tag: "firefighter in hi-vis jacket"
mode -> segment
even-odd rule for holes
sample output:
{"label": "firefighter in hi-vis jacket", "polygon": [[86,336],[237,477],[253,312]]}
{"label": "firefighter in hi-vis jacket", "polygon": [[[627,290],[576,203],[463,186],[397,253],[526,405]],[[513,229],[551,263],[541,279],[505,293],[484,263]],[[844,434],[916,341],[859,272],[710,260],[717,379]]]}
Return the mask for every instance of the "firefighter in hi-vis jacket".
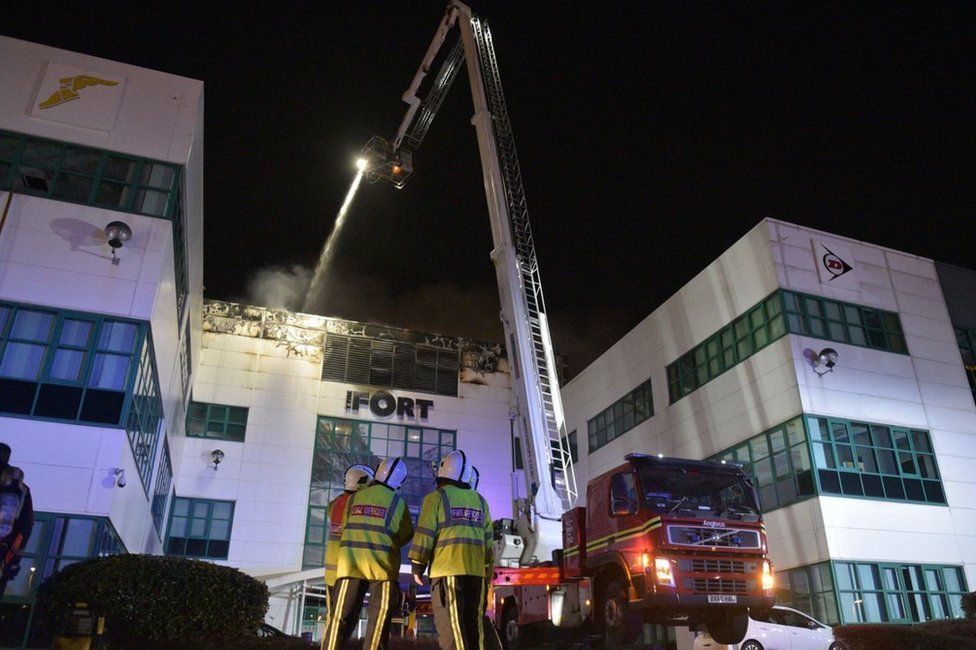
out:
{"label": "firefighter in hi-vis jacket", "polygon": [[323,650],[337,650],[344,646],[358,622],[365,594],[369,591],[368,620],[363,650],[385,650],[390,629],[390,621],[399,604],[401,596],[399,585],[400,549],[409,542],[413,533],[413,526],[406,503],[396,492],[407,476],[406,463],[400,458],[389,458],[380,463],[369,486],[357,492],[348,499],[344,526],[338,551],[337,579],[332,591],[331,612],[322,645]]}
{"label": "firefighter in hi-vis jacket", "polygon": [[487,573],[493,559],[491,518],[486,501],[464,482],[468,472],[465,454],[457,449],[444,456],[438,467],[435,490],[425,496],[409,556],[416,583],[422,584],[421,576],[428,567],[431,580],[431,600],[440,647],[444,650],[473,650],[486,647],[481,617]]}
{"label": "firefighter in hi-vis jacket", "polygon": [[374,472],[371,467],[361,464],[355,464],[346,469],[344,476],[344,492],[330,502],[326,510],[327,522],[327,541],[324,559],[326,592],[326,602],[331,604],[331,592],[336,580],[338,555],[341,536],[345,521],[347,502],[351,495],[368,485],[374,479]]}

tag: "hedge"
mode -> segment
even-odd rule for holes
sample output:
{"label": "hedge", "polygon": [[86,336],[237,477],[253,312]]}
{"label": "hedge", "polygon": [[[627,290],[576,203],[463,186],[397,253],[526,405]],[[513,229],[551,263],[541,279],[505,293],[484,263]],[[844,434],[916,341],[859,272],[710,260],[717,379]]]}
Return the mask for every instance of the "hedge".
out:
{"label": "hedge", "polygon": [[971,592],[973,593],[964,594],[962,598],[962,608],[966,618],[972,620],[976,620],[976,592]]}
{"label": "hedge", "polygon": [[925,622],[915,625],[893,624],[870,624],[844,625],[833,628],[835,638],[845,643],[852,650],[896,649],[901,650],[945,650],[949,648],[956,650],[976,649],[976,625],[972,621],[956,619]]}
{"label": "hedge", "polygon": [[195,639],[203,647],[213,647],[228,641],[254,636],[268,608],[268,589],[264,584],[235,569],[200,561],[172,557],[127,554],[88,560],[68,566],[44,582],[38,591],[37,610],[42,623],[52,635],[61,633],[67,615],[76,603],[85,602],[94,616],[104,616],[109,641],[113,647],[167,648],[190,647]]}

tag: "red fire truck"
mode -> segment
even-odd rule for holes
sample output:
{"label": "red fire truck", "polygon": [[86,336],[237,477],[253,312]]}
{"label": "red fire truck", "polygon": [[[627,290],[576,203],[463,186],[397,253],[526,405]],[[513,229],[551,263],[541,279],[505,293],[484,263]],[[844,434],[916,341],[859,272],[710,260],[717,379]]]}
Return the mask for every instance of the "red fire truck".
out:
{"label": "red fire truck", "polygon": [[[630,454],[622,465],[593,479],[587,486],[586,506],[569,509],[562,517],[563,549],[554,553],[554,560],[521,567],[496,567],[493,583],[493,619],[507,647],[514,648],[532,624],[590,628],[623,645],[635,641],[644,622],[690,626],[703,624],[718,643],[739,643],[748,625],[748,609],[769,609],[773,604],[772,568],[766,554],[766,537],[752,483],[738,465]],[[512,532],[511,521],[501,524],[497,534],[501,546]]]}

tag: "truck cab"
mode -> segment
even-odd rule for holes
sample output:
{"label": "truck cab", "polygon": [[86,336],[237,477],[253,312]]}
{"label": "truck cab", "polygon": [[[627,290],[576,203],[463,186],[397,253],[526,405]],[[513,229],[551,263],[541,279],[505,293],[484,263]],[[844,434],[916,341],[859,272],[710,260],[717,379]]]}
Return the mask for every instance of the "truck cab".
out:
{"label": "truck cab", "polygon": [[[633,633],[627,629],[639,621],[673,625],[705,625],[717,642],[738,643],[748,624],[748,610],[767,610],[773,605],[772,568],[767,558],[766,536],[755,491],[748,477],[738,465],[630,454],[622,465],[591,480],[587,488],[584,528],[578,554],[564,555],[565,577],[590,576],[597,599],[594,614],[611,635],[621,640]],[[576,527],[584,514],[571,511],[564,517],[564,530]]]}

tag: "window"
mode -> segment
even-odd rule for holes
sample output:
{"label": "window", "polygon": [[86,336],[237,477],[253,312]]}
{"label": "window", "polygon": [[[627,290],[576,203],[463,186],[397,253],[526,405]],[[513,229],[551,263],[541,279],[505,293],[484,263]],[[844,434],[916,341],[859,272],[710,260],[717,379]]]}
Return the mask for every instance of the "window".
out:
{"label": "window", "polygon": [[815,337],[848,344],[907,354],[907,349],[898,314],[881,310],[785,290],[781,292],[790,333]]}
{"label": "window", "polygon": [[126,423],[126,432],[144,490],[149,496],[149,485],[159,437],[160,424],[163,414],[151,335],[147,335],[141,345],[141,353],[132,392],[132,397]]}
{"label": "window", "polygon": [[569,451],[570,457],[573,463],[578,463],[579,458],[578,455],[578,448],[577,433],[574,429],[567,437],[563,439],[563,449],[568,449]]}
{"label": "window", "polygon": [[154,526],[158,534],[162,535],[163,520],[172,482],[172,467],[169,455],[168,442],[164,439],[164,443],[151,504],[151,510]]}
{"label": "window", "polygon": [[634,475],[630,472],[626,472],[616,474],[612,476],[610,485],[611,497],[610,503],[611,507],[611,516],[617,516],[614,514],[622,509],[628,512],[636,512],[638,505],[636,483]]}
{"label": "window", "polygon": [[649,379],[615,402],[595,417],[588,421],[587,426],[589,454],[593,452],[651,417],[654,413],[651,386],[651,380]]}
{"label": "window", "polygon": [[323,355],[322,380],[346,383],[405,389],[451,396],[457,396],[459,354],[457,350],[438,348],[385,339],[327,333],[325,341]]}
{"label": "window", "polygon": [[674,403],[786,334],[790,333],[900,353],[907,354],[907,348],[898,315],[895,313],[785,290],[778,290],[666,367],[670,402]]}
{"label": "window", "polygon": [[706,460],[735,462],[743,465],[743,470],[750,474],[760,497],[761,508],[765,512],[803,500],[816,494],[808,444],[802,417],[797,417],[711,457]]}
{"label": "window", "polygon": [[42,196],[58,200],[159,217],[172,217],[174,198],[181,175],[181,166],[4,131],[0,131],[0,189]]}
{"label": "window", "polygon": [[788,606],[808,614],[819,621],[833,626],[840,622],[831,567],[829,561],[817,564],[777,571],[775,575],[775,594],[777,603]]}
{"label": "window", "polygon": [[[126,399],[137,379],[153,382],[155,377],[148,324],[90,314],[52,310],[11,303],[0,303],[0,413],[118,427],[126,421]],[[152,366],[151,377],[141,372],[144,364]],[[158,396],[158,383],[152,388]]]}
{"label": "window", "polygon": [[326,417],[320,417],[317,424],[311,479],[304,559],[305,568],[322,566],[324,558],[327,505],[343,491],[343,478],[346,467],[360,462],[375,468],[381,459],[400,456],[407,464],[408,476],[398,493],[404,498],[413,516],[418,516],[423,497],[433,488],[433,464],[456,447],[456,431]]}
{"label": "window", "polygon": [[234,502],[203,499],[175,497],[173,501],[166,550],[166,555],[214,559],[227,559],[234,511]]}
{"label": "window", "polygon": [[191,437],[198,437],[239,442],[244,442],[249,408],[196,402],[191,401],[187,410],[186,434]]}
{"label": "window", "polygon": [[185,181],[181,180],[179,185],[174,203],[172,216],[174,259],[174,272],[177,308],[177,323],[182,322],[188,295],[188,282],[185,214],[183,203],[183,186]]}
{"label": "window", "polygon": [[524,464],[520,437],[515,437],[513,440],[513,466],[514,470],[524,470]]}
{"label": "window", "polygon": [[976,402],[976,328],[954,328],[955,333],[960,350],[966,375],[974,398],[974,402]]}
{"label": "window", "polygon": [[189,320],[187,320],[180,349],[179,355],[181,379],[184,401],[189,395],[190,378],[192,370],[190,344],[190,325]]}
{"label": "window", "polygon": [[670,403],[675,402],[786,334],[786,329],[780,295],[776,292],[754,306],[667,367],[667,373]]}
{"label": "window", "polygon": [[879,622],[922,622],[934,619],[957,618],[962,616],[961,599],[967,589],[962,568],[951,566],[869,563],[834,562],[840,616],[842,623]]}
{"label": "window", "polygon": [[945,504],[946,500],[929,434],[923,430],[813,416],[807,416],[807,421],[820,493],[936,504]]}

